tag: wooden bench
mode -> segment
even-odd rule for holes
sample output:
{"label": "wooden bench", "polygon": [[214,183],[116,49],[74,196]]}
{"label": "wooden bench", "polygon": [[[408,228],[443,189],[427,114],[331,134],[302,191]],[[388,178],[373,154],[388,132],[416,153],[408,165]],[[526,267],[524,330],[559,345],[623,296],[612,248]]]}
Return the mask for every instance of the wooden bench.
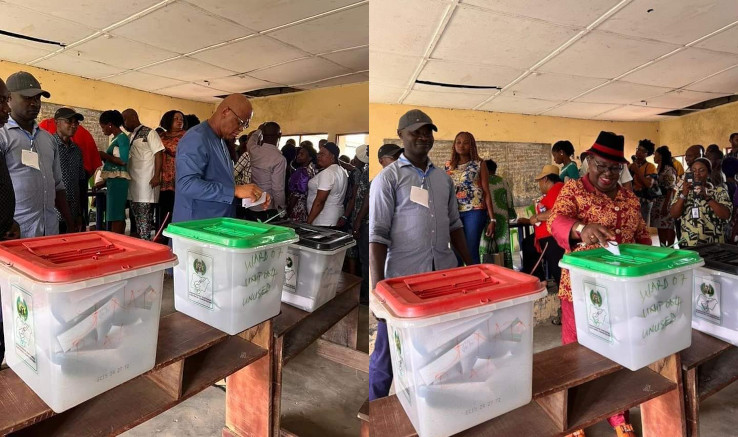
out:
{"label": "wooden bench", "polygon": [[[271,361],[269,369],[252,366],[246,373],[254,372],[250,380],[251,387],[234,395],[243,398],[243,403],[252,403],[256,406],[265,405],[264,398],[269,400],[270,409],[262,416],[257,410],[249,422],[243,421],[230,431],[224,430],[223,436],[250,436],[254,435],[295,436],[292,432],[281,428],[281,399],[283,366],[312,344],[318,342],[318,354],[326,358],[368,373],[368,355],[356,350],[358,335],[358,309],[361,278],[342,272],[336,297],[313,312],[309,313],[283,303],[280,314],[272,320],[273,330],[271,339],[267,346],[270,351],[269,357]],[[259,376],[267,376],[272,383],[268,387],[259,383]],[[231,394],[231,376],[227,381],[227,393]],[[234,433],[233,429],[237,429],[241,433]],[[248,387],[243,384],[238,384],[239,387]]]}
{"label": "wooden bench", "polygon": [[692,330],[692,342],[690,347],[681,352],[681,357],[686,404],[687,435],[693,437],[699,436],[699,409],[700,403],[738,379],[738,348],[726,342],[696,330]]}
{"label": "wooden bench", "polygon": [[[633,372],[576,343],[533,354],[533,402],[458,434],[460,436],[499,436],[503,435],[540,436],[559,436],[597,423],[620,411],[641,405],[643,436],[686,436],[679,355],[675,354],[638,371]],[[413,427],[395,395],[370,402],[370,425],[373,435],[392,437],[409,437],[417,435]]]}
{"label": "wooden bench", "polygon": [[10,368],[0,372],[0,435],[25,436],[100,436],[115,435],[130,429],[193,396],[226,376],[244,371],[253,363],[266,359],[268,350],[247,340],[253,330],[263,330],[268,321],[238,336],[231,336],[176,311],[160,320],[156,360],[154,369],[60,414],[54,413]]}

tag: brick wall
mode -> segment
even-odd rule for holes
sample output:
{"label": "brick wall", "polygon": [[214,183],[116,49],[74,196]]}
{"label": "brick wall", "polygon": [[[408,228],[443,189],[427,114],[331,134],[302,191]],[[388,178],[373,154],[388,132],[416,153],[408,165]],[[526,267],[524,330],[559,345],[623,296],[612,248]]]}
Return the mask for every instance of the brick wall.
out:
{"label": "brick wall", "polygon": [[[84,108],[72,108],[74,109],[86,118],[81,123],[92,135],[96,143],[99,150],[105,150],[107,147],[110,141],[109,137],[105,136],[100,128],[98,120],[102,111],[93,110]],[[37,119],[38,122],[48,118],[53,118],[53,117],[57,109],[66,105],[61,105],[43,102],[40,113]]]}
{"label": "brick wall", "polygon": [[[514,203],[519,214],[524,207],[531,205],[536,198],[541,197],[538,185],[534,178],[541,170],[543,166],[552,163],[550,150],[552,144],[484,141],[478,141],[477,146],[481,159],[493,159],[498,165],[497,174],[507,180],[513,192]],[[442,167],[445,162],[451,159],[452,141],[448,140],[436,140],[429,155],[434,164]],[[391,143],[400,144],[397,139],[386,139],[384,143]]]}

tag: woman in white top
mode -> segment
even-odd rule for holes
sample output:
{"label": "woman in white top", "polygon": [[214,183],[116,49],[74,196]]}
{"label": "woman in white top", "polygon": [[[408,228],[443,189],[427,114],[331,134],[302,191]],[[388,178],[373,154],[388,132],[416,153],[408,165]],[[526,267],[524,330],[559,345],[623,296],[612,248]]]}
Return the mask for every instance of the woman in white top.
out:
{"label": "woman in white top", "polygon": [[329,142],[319,148],[317,156],[317,165],[323,170],[308,181],[308,195],[307,202],[309,209],[307,224],[319,226],[335,226],[344,212],[343,202],[346,192],[348,181],[348,175],[344,169],[338,165],[339,148],[335,143]]}

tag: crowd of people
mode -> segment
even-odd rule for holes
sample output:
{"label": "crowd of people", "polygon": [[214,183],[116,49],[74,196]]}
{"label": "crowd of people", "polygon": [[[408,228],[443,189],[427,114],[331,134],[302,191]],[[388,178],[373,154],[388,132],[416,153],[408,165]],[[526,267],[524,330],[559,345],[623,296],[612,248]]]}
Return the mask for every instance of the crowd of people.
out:
{"label": "crowd of people", "polygon": [[[612,132],[600,132],[593,145],[580,154],[581,167],[577,168],[574,145],[568,140],[557,141],[551,148],[553,164],[545,165],[535,178],[542,195],[531,206],[531,216],[517,218],[510,184],[497,174],[497,162],[481,159],[473,133],[460,132],[455,136],[450,157],[441,170],[428,158],[437,128],[428,115],[419,110],[412,110],[400,117],[397,133],[403,147],[387,143],[380,148],[378,157],[383,169],[373,180],[370,198],[369,248],[372,288],[383,279],[475,264],[488,253],[499,252],[502,266],[513,268],[508,225],[534,226],[535,230],[522,244],[522,271],[555,281],[561,303],[562,344],[577,342],[569,272],[559,267],[559,262],[565,253],[605,246],[610,242],[654,245],[648,226],[658,229],[659,245],[674,246],[677,236],[679,247],[738,241],[736,222],[738,199],[735,176],[738,171],[738,134],[731,134],[729,154],[725,156],[717,146],[705,150],[700,144],[690,147],[685,153],[686,171],[666,145],[657,148],[649,139],[641,140],[631,162],[624,156],[625,138]],[[370,360],[370,400],[387,396],[393,379],[386,322],[378,320],[377,339]],[[625,410],[608,419],[619,436],[635,436]],[[580,429],[571,435],[583,435]]]}
{"label": "crowd of people", "polygon": [[[86,118],[72,108],[60,107],[52,118],[36,122],[41,110],[41,98],[51,96],[31,73],[17,71],[0,84],[0,240],[37,237],[90,230],[89,195],[95,195],[96,229],[124,234],[130,221],[130,236],[169,244],[160,232],[168,223],[205,218],[235,217],[264,222],[288,218],[294,222],[336,229],[351,233],[360,245],[349,254],[351,273],[363,274],[362,300],[368,303],[368,173],[369,149],[367,145],[358,147],[354,158],[348,162],[339,159],[340,149],[335,143],[322,139],[317,146],[306,140],[298,145],[288,141],[280,151],[281,127],[276,121],[265,122],[247,135],[239,136],[249,125],[253,112],[250,101],[240,93],[227,96],[209,119],[203,121],[176,109],[165,112],[156,128],[142,124],[135,108],[103,110],[97,121],[104,135],[111,139],[100,151],[91,134],[79,124]],[[241,199],[249,199],[254,206],[243,208]],[[0,341],[0,363],[5,353]]]}

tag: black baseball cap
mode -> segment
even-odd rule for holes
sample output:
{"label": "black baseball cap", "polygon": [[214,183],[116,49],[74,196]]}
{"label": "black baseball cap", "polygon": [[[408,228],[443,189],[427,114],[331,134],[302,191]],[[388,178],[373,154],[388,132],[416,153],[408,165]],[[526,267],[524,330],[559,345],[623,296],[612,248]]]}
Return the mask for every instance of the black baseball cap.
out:
{"label": "black baseball cap", "polygon": [[419,109],[414,109],[407,112],[400,118],[398,126],[398,130],[402,130],[407,129],[410,131],[414,131],[425,125],[430,125],[433,131],[437,131],[437,127],[433,123],[430,117]]}
{"label": "black baseball cap", "polygon": [[402,150],[398,145],[392,144],[384,144],[379,148],[378,153],[378,159],[382,159],[384,157],[394,157],[398,152]]}
{"label": "black baseball cap", "polygon": [[40,94],[46,98],[50,98],[50,93],[41,89],[40,83],[38,81],[32,74],[24,71],[20,71],[9,76],[6,81],[6,86],[10,92],[16,92],[25,97],[34,97]]}
{"label": "black baseball cap", "polygon": [[68,119],[75,118],[80,122],[84,120],[84,116],[72,109],[67,107],[62,107],[55,112],[54,119]]}

